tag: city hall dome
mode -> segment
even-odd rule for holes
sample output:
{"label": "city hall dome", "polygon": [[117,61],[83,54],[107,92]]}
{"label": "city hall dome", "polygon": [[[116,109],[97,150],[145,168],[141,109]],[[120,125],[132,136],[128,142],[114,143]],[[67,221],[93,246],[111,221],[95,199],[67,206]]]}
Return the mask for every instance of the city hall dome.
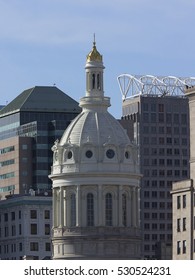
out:
{"label": "city hall dome", "polygon": [[71,123],[64,133],[60,141],[57,140],[53,148],[54,154],[54,161],[53,172],[59,173],[59,169],[54,167],[62,164],[63,168],[61,169],[62,173],[77,172],[128,172],[132,171],[135,172],[137,167],[137,148],[130,140],[126,132],[119,122],[107,110],[110,105],[110,98],[104,96],[103,83],[103,67],[102,57],[97,50],[94,42],[92,51],[87,56],[85,70],[86,68],[86,95],[81,99],[79,104],[82,109],[82,111]]}

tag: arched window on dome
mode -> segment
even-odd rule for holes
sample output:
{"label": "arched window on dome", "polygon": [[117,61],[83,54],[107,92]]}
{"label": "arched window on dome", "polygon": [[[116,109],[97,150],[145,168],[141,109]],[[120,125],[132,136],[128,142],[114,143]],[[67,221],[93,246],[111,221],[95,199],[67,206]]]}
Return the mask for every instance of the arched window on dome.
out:
{"label": "arched window on dome", "polygon": [[95,89],[95,85],[96,83],[95,78],[95,74],[92,74],[92,89]]}
{"label": "arched window on dome", "polygon": [[113,200],[112,195],[111,193],[107,193],[105,197],[105,222],[106,226],[112,226],[113,222],[112,219],[113,221],[113,209],[112,211],[113,205]]}
{"label": "arched window on dome", "polygon": [[74,226],[76,226],[76,196],[75,194],[71,194],[70,199],[70,212],[71,220],[71,224],[72,228]]}
{"label": "arched window on dome", "polygon": [[94,226],[94,195],[92,193],[88,193],[87,196],[87,226]]}
{"label": "arched window on dome", "polygon": [[124,192],[124,194],[122,194],[122,222],[123,226],[125,226],[126,228],[127,224],[127,196]]}

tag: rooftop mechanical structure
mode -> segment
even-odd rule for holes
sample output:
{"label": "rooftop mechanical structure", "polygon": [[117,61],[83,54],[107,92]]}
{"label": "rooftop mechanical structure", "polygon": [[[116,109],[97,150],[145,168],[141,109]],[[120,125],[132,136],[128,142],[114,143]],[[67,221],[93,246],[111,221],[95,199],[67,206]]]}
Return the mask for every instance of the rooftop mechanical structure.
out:
{"label": "rooftop mechanical structure", "polygon": [[186,89],[195,86],[195,77],[186,77],[184,78],[172,76],[162,76],[144,75],[140,75],[121,74],[117,78],[123,101],[126,99],[141,95],[150,95],[162,97],[165,96],[178,96],[183,97]]}

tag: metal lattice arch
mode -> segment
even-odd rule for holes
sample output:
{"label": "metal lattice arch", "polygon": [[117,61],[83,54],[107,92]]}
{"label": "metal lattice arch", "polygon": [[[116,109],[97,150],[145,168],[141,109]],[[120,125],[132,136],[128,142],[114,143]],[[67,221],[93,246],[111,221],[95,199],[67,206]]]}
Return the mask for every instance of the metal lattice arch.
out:
{"label": "metal lattice arch", "polygon": [[140,75],[121,74],[117,78],[123,101],[128,98],[131,98],[140,95],[149,95],[162,96],[160,97],[167,96],[184,96],[185,90],[190,87],[195,86],[195,77],[188,77],[184,78],[172,76],[162,76],[144,75]]}

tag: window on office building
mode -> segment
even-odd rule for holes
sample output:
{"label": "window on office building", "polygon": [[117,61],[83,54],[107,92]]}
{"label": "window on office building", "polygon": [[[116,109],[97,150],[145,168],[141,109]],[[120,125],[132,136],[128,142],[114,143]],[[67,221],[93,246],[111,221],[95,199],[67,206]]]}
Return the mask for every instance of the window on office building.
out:
{"label": "window on office building", "polygon": [[186,231],[186,217],[184,217],[183,220],[183,231]]}
{"label": "window on office building", "polygon": [[152,234],[152,240],[155,241],[157,240],[158,236],[157,234]]}
{"label": "window on office building", "polygon": [[157,198],[157,191],[152,191],[152,198]]}
{"label": "window on office building", "polygon": [[30,210],[30,218],[33,219],[37,219],[37,210]]}
{"label": "window on office building", "polygon": [[12,221],[15,220],[15,212],[11,212],[11,219]]}
{"label": "window on office building", "polygon": [[177,196],[177,209],[180,209],[181,207],[181,196]]}
{"label": "window on office building", "polygon": [[39,249],[39,243],[37,242],[30,242],[30,251],[38,251]]}
{"label": "window on office building", "polygon": [[23,144],[22,147],[23,150],[27,150],[28,149],[28,145],[27,144]]}
{"label": "window on office building", "polygon": [[8,213],[4,213],[4,222],[7,222],[8,220]]}
{"label": "window on office building", "polygon": [[187,253],[186,252],[186,240],[183,240],[183,254]]}
{"label": "window on office building", "polygon": [[152,229],[155,230],[157,230],[158,226],[157,223],[153,223],[152,225]]}
{"label": "window on office building", "polygon": [[20,242],[19,245],[19,251],[21,252],[23,247],[22,244],[22,242]]}
{"label": "window on office building", "polygon": [[11,228],[12,232],[12,236],[15,236],[16,234],[16,226],[14,225],[13,224]]}
{"label": "window on office building", "polygon": [[30,231],[32,235],[36,235],[37,233],[37,224],[30,224]]}
{"label": "window on office building", "polygon": [[177,241],[177,254],[180,255],[181,253],[181,241]]}
{"label": "window on office building", "polygon": [[177,219],[177,232],[180,232],[181,230],[181,219],[179,219],[181,218]]}
{"label": "window on office building", "polygon": [[45,251],[51,251],[51,243],[47,242],[45,244]]}
{"label": "window on office building", "polygon": [[165,152],[164,148],[159,148],[159,155],[164,155],[165,153]]}
{"label": "window on office building", "polygon": [[164,126],[160,126],[159,129],[159,134],[164,134]]}
{"label": "window on office building", "polygon": [[183,195],[183,208],[186,208],[186,195]]}
{"label": "window on office building", "polygon": [[144,240],[148,240],[146,241],[150,240],[150,235],[148,234],[144,234]]}
{"label": "window on office building", "polygon": [[164,112],[164,104],[158,104],[158,111],[160,112]]}
{"label": "window on office building", "polygon": [[144,219],[150,219],[150,213],[144,213]]}
{"label": "window on office building", "polygon": [[46,219],[50,219],[50,210],[45,210],[44,213],[44,218]]}
{"label": "window on office building", "polygon": [[150,228],[150,224],[148,223],[144,223],[144,228],[145,230],[149,230]]}
{"label": "window on office building", "polygon": [[50,224],[45,224],[45,235],[50,235]]}
{"label": "window on office building", "polygon": [[159,218],[164,220],[165,218],[165,213],[159,213]]}
{"label": "window on office building", "polygon": [[157,213],[154,213],[153,211],[152,215],[152,219],[157,219],[158,217]]}

